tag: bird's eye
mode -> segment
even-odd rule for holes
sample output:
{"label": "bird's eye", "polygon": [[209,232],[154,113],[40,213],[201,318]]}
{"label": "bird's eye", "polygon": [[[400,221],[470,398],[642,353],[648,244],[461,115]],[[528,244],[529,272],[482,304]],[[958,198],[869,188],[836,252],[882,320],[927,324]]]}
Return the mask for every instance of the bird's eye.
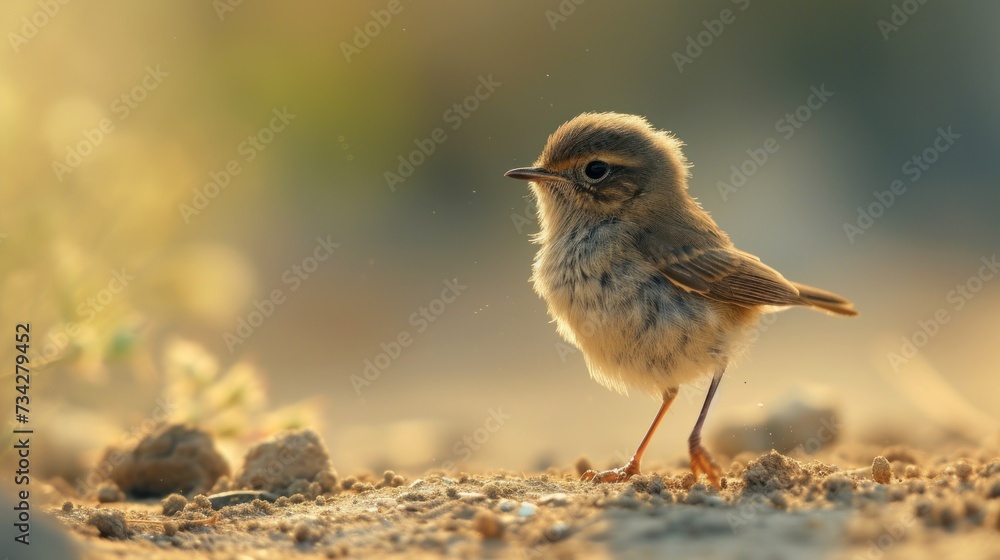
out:
{"label": "bird's eye", "polygon": [[605,178],[610,172],[611,168],[609,164],[603,161],[595,160],[586,164],[584,171],[585,176],[592,181],[599,181]]}

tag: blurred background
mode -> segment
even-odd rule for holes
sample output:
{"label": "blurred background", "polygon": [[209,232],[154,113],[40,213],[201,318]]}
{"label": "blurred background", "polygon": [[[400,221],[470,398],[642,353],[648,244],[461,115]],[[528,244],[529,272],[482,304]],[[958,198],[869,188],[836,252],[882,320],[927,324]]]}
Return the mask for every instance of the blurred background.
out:
{"label": "blurred background", "polygon": [[[1000,281],[985,264],[998,253],[999,4],[987,3],[632,2],[293,2],[291,3],[4,2],[0,16],[7,43],[0,57],[0,315],[11,338],[16,323],[31,322],[31,414],[38,474],[73,479],[88,470],[104,445],[133,443],[164,418],[192,421],[215,432],[232,457],[279,427],[312,425],[325,437],[336,468],[419,472],[433,467],[533,469],[569,464],[583,454],[602,464],[631,454],[658,405],[644,395],[619,396],[590,381],[581,355],[562,344],[528,281],[537,225],[525,184],[501,176],[509,168],[531,164],[556,126],[585,110],[637,113],[680,136],[694,165],[691,190],[736,243],[791,278],[853,298],[863,315],[851,321],[793,309],[762,326],[758,343],[724,381],[707,425],[718,441],[806,398],[836,410],[837,438],[930,445],[957,434],[972,440],[997,432],[997,321]],[[686,461],[685,440],[701,406],[704,387],[683,392],[648,453],[651,460]],[[771,138],[779,148],[763,164],[750,159]],[[5,344],[0,359],[12,364],[17,350]],[[4,395],[16,396],[13,377],[6,372]]]}

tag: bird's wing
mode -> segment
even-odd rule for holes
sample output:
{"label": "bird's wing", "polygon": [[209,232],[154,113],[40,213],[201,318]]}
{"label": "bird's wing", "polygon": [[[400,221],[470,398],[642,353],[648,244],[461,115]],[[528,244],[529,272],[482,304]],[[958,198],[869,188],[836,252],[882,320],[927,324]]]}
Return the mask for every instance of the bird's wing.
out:
{"label": "bird's wing", "polygon": [[802,299],[796,287],[775,270],[761,262],[754,256],[734,248],[721,247],[698,249],[686,245],[673,248],[660,248],[652,255],[658,268],[671,282],[685,290],[698,293],[712,299],[743,306],[770,305],[780,306],[802,304]]}

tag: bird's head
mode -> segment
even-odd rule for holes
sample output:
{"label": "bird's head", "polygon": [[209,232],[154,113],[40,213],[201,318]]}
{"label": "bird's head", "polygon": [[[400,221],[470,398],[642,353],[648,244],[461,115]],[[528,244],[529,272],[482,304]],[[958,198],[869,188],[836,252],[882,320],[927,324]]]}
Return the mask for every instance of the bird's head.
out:
{"label": "bird's head", "polygon": [[688,166],[681,150],[682,143],[669,133],[655,130],[643,117],[617,113],[584,113],[563,124],[550,136],[544,149],[532,167],[512,169],[504,176],[531,181],[532,190],[537,198],[543,230],[591,223],[612,217],[637,222],[677,210],[691,198],[686,194]]}

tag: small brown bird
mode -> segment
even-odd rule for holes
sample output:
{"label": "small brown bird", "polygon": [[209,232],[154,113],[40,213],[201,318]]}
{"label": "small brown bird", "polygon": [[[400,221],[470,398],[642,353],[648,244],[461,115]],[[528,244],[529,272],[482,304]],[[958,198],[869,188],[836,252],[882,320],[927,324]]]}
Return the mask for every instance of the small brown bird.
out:
{"label": "small brown bird", "polygon": [[539,212],[541,229],[535,240],[541,247],[532,266],[534,289],[544,298],[563,338],[583,351],[591,376],[604,386],[622,392],[633,386],[662,399],[661,407],[631,460],[623,467],[605,472],[587,471],[582,479],[603,482],[623,481],[640,472],[640,461],[658,424],[677,395],[679,386],[712,372],[713,376],[700,414],[688,440],[693,474],[705,474],[714,486],[720,485],[720,470],[701,443],[701,432],[710,404],[730,361],[742,351],[750,331],[762,314],[800,305],[840,315],[857,315],[852,303],[830,292],[789,281],[754,256],[738,249],[687,191],[688,164],[681,150],[682,143],[668,132],[655,130],[643,117],[614,113],[585,113],[563,124],[553,133],[533,167],[512,169],[505,176],[529,181]]}

